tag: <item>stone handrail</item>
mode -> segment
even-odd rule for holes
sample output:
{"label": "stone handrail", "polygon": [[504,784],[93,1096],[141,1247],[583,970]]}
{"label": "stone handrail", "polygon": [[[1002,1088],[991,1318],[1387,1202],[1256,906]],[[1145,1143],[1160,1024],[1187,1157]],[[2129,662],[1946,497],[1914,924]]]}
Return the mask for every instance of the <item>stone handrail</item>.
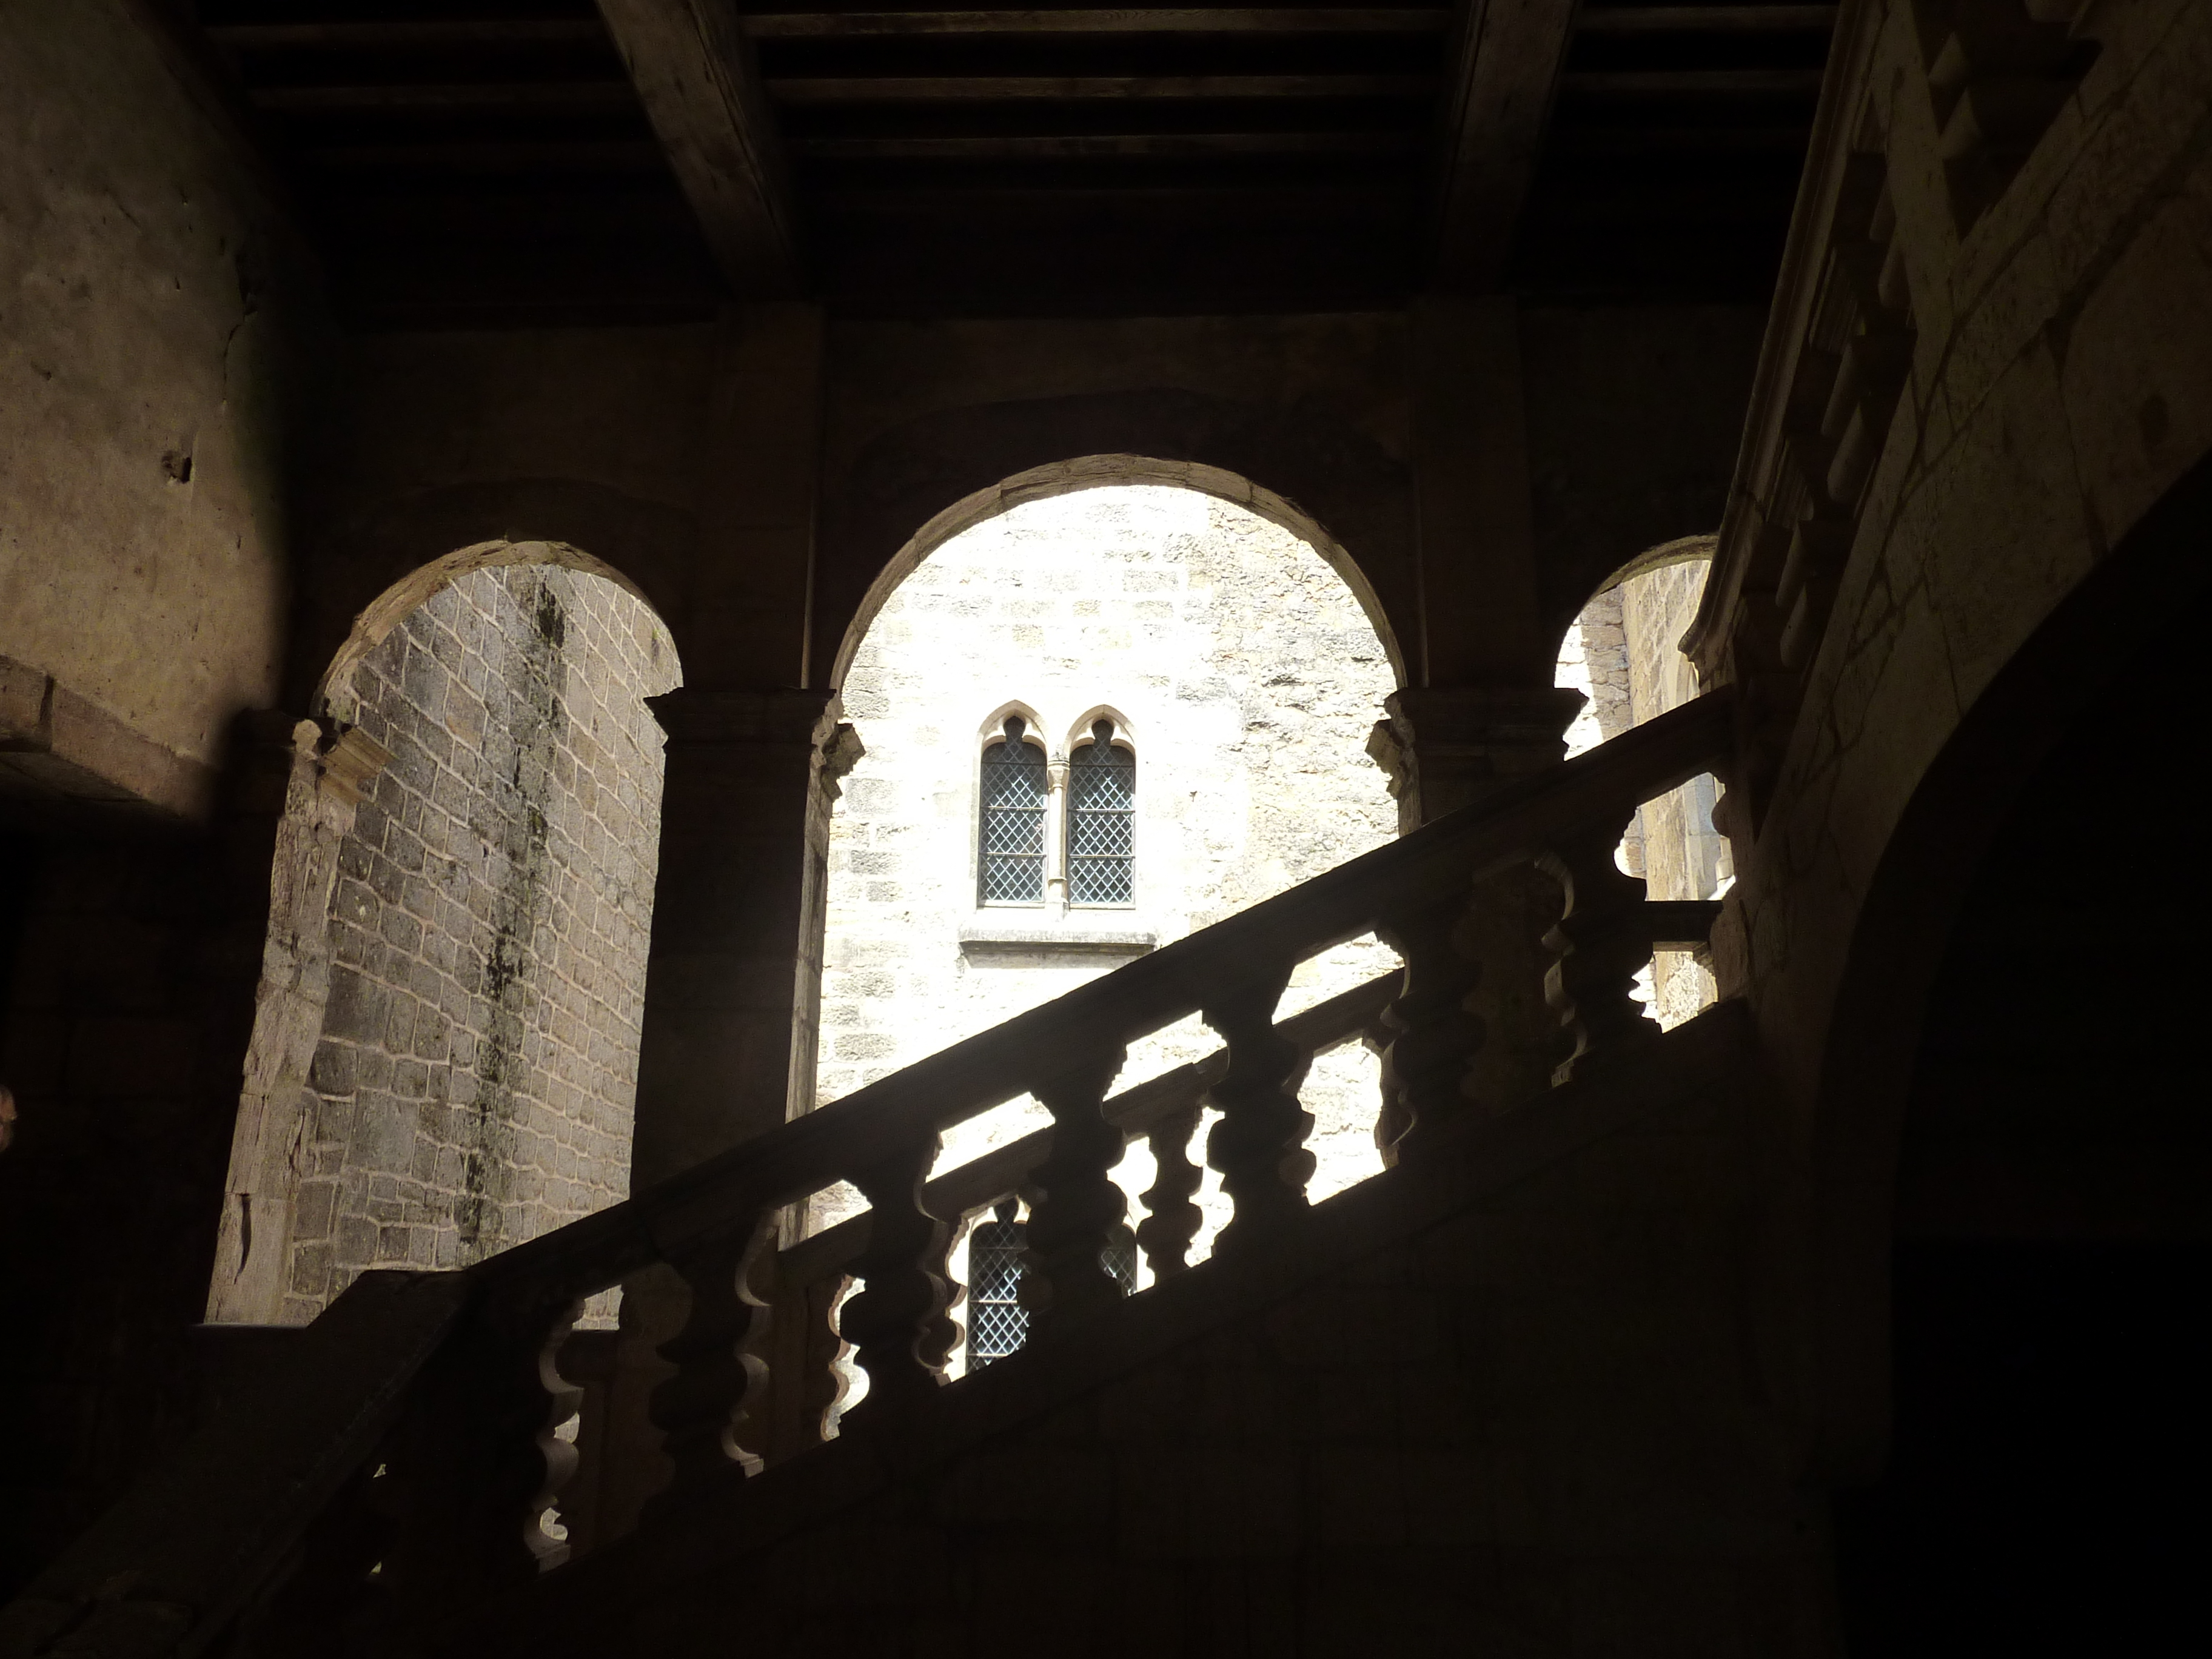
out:
{"label": "stone handrail", "polygon": [[1486,799],[935,1054],[659,1184],[655,1189],[513,1249],[476,1269],[501,1284],[529,1284],[574,1298],[594,1293],[654,1261],[676,1261],[722,1235],[733,1212],[791,1203],[852,1176],[860,1150],[913,1142],[1030,1091],[1068,1066],[1070,1042],[1113,1048],[1238,993],[1249,994],[1310,957],[1375,928],[1386,905],[1458,896],[1480,878],[1528,862],[1602,819],[1610,828],[1604,863],[1640,804],[1721,765],[1729,740],[1730,695],[1725,689],[1698,698],[1559,767],[1503,783]]}
{"label": "stone handrail", "polygon": [[[1141,1138],[1153,1142],[1156,1158],[1165,1149],[1158,1143],[1162,1130],[1182,1134],[1174,1150],[1185,1146],[1207,1093],[1227,1070],[1225,1048],[1149,1079],[1102,1103],[1102,1114],[1122,1135],[1124,1145]],[[947,1217],[971,1215],[1018,1193],[1051,1152],[1052,1132],[1044,1128],[990,1151],[929,1182],[923,1192],[924,1206],[933,1214]],[[1396,994],[1401,975],[1395,971],[1364,982],[1281,1023],[1284,1037],[1313,1058],[1364,1036],[1374,1042],[1382,1015]],[[864,1212],[781,1250],[780,1281],[787,1287],[810,1285],[842,1270],[864,1251],[868,1235],[868,1218]]]}
{"label": "stone handrail", "polygon": [[[380,1275],[301,1333],[295,1364],[319,1420],[346,1424],[342,1443],[281,1431],[288,1378],[268,1379],[258,1405],[227,1412],[0,1616],[0,1653],[112,1626],[137,1652],[200,1651],[237,1620],[277,1632],[298,1608],[347,1608],[374,1593],[416,1620],[441,1620],[567,1559],[552,1507],[579,1455],[564,1431],[580,1401],[554,1362],[586,1297],[662,1263],[690,1290],[687,1323],[659,1352],[676,1368],[651,1401],[672,1474],[647,1525],[825,1433],[830,1367],[848,1344],[870,1386],[856,1411],[884,1425],[934,1397],[957,1329],[945,1316],[948,1247],[961,1218],[1018,1188],[1030,1202],[1024,1297],[1036,1342],[1109,1314],[1123,1293],[1100,1259],[1127,1208],[1108,1175],[1133,1133],[1152,1136],[1161,1170],[1137,1234],[1157,1278],[1180,1271],[1198,1227],[1198,1170],[1183,1152],[1203,1105],[1218,1111],[1206,1152],[1234,1206],[1214,1253],[1262,1249],[1306,1212],[1308,1118],[1296,1091],[1315,1052],[1356,1036],[1384,1049],[1379,1139],[1387,1163],[1413,1158],[1455,1117],[1514,1102],[1483,1099],[1470,1074],[1488,1039],[1470,1006],[1477,983],[1540,977],[1559,1026],[1554,1083],[1648,1053],[1659,1032],[1632,998],[1633,976],[1655,948],[1702,945],[1717,905],[1649,902],[1613,854],[1638,806],[1707,770],[1728,775],[1733,694],[1724,688],[1552,769],[1503,782],[1480,801],[732,1150],[634,1198],[454,1274]],[[1301,961],[1372,931],[1399,951],[1404,971],[1277,1023],[1275,1007]],[[1052,1114],[1051,1129],[928,1182],[945,1129],[1027,1094]],[[1195,1012],[1224,1040],[1220,1054],[1109,1098],[1128,1043]],[[777,1252],[779,1218],[790,1206],[844,1181],[868,1200],[866,1218]],[[1484,885],[1537,866],[1560,890],[1525,940],[1500,934]],[[179,1540],[176,1519],[212,1470],[234,1468],[224,1508],[240,1536]],[[808,1403],[797,1438],[767,1447],[767,1376],[781,1357]],[[430,1309],[410,1327],[432,1334],[394,1347],[349,1311],[367,1295]],[[830,1322],[826,1291],[860,1284]],[[781,1342],[769,1340],[775,1306],[787,1310]]]}

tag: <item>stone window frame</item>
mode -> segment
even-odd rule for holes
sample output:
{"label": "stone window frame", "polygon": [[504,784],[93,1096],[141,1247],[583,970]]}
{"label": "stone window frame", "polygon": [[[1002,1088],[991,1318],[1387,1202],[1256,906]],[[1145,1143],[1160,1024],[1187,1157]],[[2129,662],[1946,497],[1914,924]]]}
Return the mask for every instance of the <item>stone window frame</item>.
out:
{"label": "stone window frame", "polygon": [[[1073,748],[1092,742],[1092,727],[1101,720],[1112,722],[1114,746],[1136,757],[1140,744],[1132,724],[1117,707],[1103,703],[1091,706],[1067,726],[1057,744],[1048,744],[1045,734],[1050,728],[1031,703],[1012,699],[998,706],[977,727],[968,774],[970,803],[968,842],[970,855],[969,889],[977,914],[1018,910],[1058,922],[1076,910],[1086,914],[1135,912],[1140,906],[1139,878],[1133,864],[1131,900],[1121,904],[1071,904],[1069,890],[1069,758]],[[1006,720],[1018,716],[1024,723],[1024,740],[1046,750],[1047,787],[1044,828],[1045,877],[1042,900],[992,900],[984,896],[982,760],[987,750],[1004,738]]]}
{"label": "stone window frame", "polygon": [[[1063,910],[1133,911],[1139,908],[1139,874],[1133,838],[1130,857],[1130,898],[1116,902],[1076,902],[1069,878],[1072,867],[1074,830],[1073,800],[1066,781],[1069,763],[1079,749],[1088,747],[1095,741],[1095,728],[1101,721],[1111,726],[1110,746],[1129,755],[1133,772],[1137,761],[1137,745],[1126,719],[1115,708],[1103,704],[1091,708],[1073,724],[1061,747],[1060,781],[1054,787],[1060,799],[1058,863]],[[1132,795],[1136,796],[1139,787],[1133,781]]]}
{"label": "stone window frame", "polygon": [[[1054,904],[1054,880],[1060,861],[1055,854],[1064,810],[1065,758],[1054,755],[1045,739],[1046,726],[1032,706],[1024,702],[1011,702],[1000,706],[978,727],[969,772],[972,808],[968,841],[971,859],[970,889],[976,910],[1052,911]],[[1040,897],[1035,900],[1002,900],[986,897],[984,886],[986,817],[983,763],[988,751],[1006,739],[1005,726],[1013,718],[1024,722],[1023,742],[1042,753],[1046,761],[1047,790],[1043,836],[1044,879]]]}

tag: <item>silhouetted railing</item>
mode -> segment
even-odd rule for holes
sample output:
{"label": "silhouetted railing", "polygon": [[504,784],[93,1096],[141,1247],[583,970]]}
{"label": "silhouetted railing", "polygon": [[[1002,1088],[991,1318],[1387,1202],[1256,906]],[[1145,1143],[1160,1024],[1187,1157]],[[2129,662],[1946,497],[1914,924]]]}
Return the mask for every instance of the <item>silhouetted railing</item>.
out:
{"label": "silhouetted railing", "polygon": [[[896,1073],[622,1203],[455,1274],[368,1274],[300,1337],[295,1381],[222,1414],[181,1458],[107,1517],[0,1619],[0,1642],[51,1626],[95,1632],[135,1620],[173,1636],[148,1651],[196,1651],[242,1617],[279,1629],[291,1607],[389,1593],[428,1618],[525,1582],[568,1556],[551,1510],[579,1453],[563,1433],[580,1397],[554,1363],[585,1299],[659,1263],[673,1267],[691,1290],[688,1322],[660,1351],[676,1371],[653,1395],[653,1418],[674,1472],[645,1523],[820,1440],[844,1344],[870,1382],[854,1417],[890,1425],[935,1397],[957,1330],[948,1317],[947,1253],[958,1221],[1018,1192],[1030,1202],[1025,1291],[1035,1340],[1112,1314],[1124,1293],[1101,1256],[1125,1224],[1126,1200],[1109,1176],[1133,1137],[1149,1140],[1159,1170],[1135,1233],[1157,1277],[1181,1272],[1200,1223],[1189,1145],[1204,1106],[1219,1111],[1204,1150],[1233,1206],[1215,1254],[1259,1249],[1301,1218],[1312,1163],[1297,1089],[1316,1052],[1361,1039],[1383,1053],[1378,1135],[1389,1161],[1416,1158],[1439,1126],[1480,1106],[1462,1085],[1485,1038],[1468,1000],[1483,975],[1541,974],[1561,1028],[1555,1081],[1634,1057],[1659,1039],[1631,992],[1653,948],[1701,945],[1718,905],[1651,902],[1613,855],[1638,806],[1705,771],[1726,774],[1731,711],[1724,691],[1706,696],[1553,769],[1502,784],[1481,801]],[[1557,918],[1509,961],[1470,961],[1467,918],[1480,882],[1535,864],[1562,890]],[[1399,949],[1405,969],[1279,1022],[1276,1007],[1299,963],[1372,931]],[[1024,1095],[1043,1103],[1053,1126],[929,1181],[945,1130]],[[1218,1054],[1112,1097],[1128,1044],[1195,1012],[1224,1039]],[[776,1218],[790,1206],[848,1181],[867,1199],[867,1214],[779,1250]],[[102,1601],[97,1587],[129,1573],[141,1590]],[[286,1425],[285,1412],[319,1413],[313,1432]],[[209,1526],[208,1484],[229,1483]],[[322,1392],[286,1406],[287,1385]]]}

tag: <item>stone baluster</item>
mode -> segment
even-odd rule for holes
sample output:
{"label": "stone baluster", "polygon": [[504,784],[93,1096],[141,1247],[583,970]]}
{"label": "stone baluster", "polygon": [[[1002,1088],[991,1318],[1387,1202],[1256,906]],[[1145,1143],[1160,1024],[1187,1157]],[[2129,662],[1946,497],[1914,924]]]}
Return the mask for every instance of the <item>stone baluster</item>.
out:
{"label": "stone baluster", "polygon": [[541,1304],[501,1298],[477,1310],[467,1327],[447,1341],[417,1383],[399,1443],[408,1515],[392,1559],[393,1577],[410,1604],[430,1618],[520,1584],[568,1559],[568,1544],[545,1528],[546,1515],[578,1463],[577,1450],[557,1432],[578,1412],[582,1393],[559,1375],[555,1357],[581,1311],[581,1301]]}
{"label": "stone baluster", "polygon": [[1234,1213],[1217,1240],[1217,1250],[1261,1240],[1307,1209],[1304,1190],[1316,1163],[1304,1144],[1314,1121],[1297,1098],[1311,1057],[1280,1033],[1273,1018],[1291,973],[1288,966],[1230,988],[1209,1000],[1201,1012],[1204,1021],[1223,1038],[1228,1056],[1226,1070],[1208,1092],[1207,1100],[1224,1114],[1208,1137],[1208,1161],[1223,1176],[1223,1187],[1234,1203]]}
{"label": "stone baluster", "polygon": [[1108,1174],[1123,1154],[1122,1133],[1103,1116],[1102,1103],[1126,1060],[1122,1046],[1102,1048],[1035,1086],[1032,1092],[1054,1117],[1050,1154],[1029,1176],[1032,1198],[1020,1298],[1039,1328],[1050,1328],[1119,1303],[1121,1289],[1101,1259],[1111,1235],[1126,1216],[1127,1200]]}
{"label": "stone baluster", "polygon": [[1566,892],[1564,915],[1545,940],[1556,956],[1546,979],[1547,994],[1571,1041],[1570,1050],[1553,1073],[1555,1083],[1585,1074],[1593,1065],[1611,1062],[1656,1041],[1660,1032],[1632,996],[1635,975],[1652,954],[1652,918],[1645,905],[1645,882],[1620,871],[1614,856],[1633,811],[1608,815],[1590,830],[1558,842],[1539,861]]}
{"label": "stone baluster", "polygon": [[523,1504],[523,1539],[540,1572],[565,1564],[570,1553],[567,1540],[546,1530],[553,1505],[579,1466],[580,1455],[573,1439],[561,1437],[560,1430],[578,1416],[584,1392],[558,1373],[557,1355],[583,1310],[580,1299],[565,1307],[538,1342],[536,1352],[536,1383],[542,1402],[537,1406],[533,1444],[541,1465],[534,1489]]}
{"label": "stone baluster", "polygon": [[1383,1103],[1375,1137],[1386,1165],[1395,1167],[1407,1150],[1470,1108],[1463,1086],[1470,1062],[1486,1037],[1484,1024],[1467,1006],[1483,970],[1468,945],[1465,893],[1412,895],[1379,917],[1376,933],[1406,963],[1403,990],[1384,1012],[1382,1023],[1392,1036],[1383,1053]]}
{"label": "stone baluster", "polygon": [[300,1537],[292,1567],[240,1622],[252,1632],[252,1650],[264,1653],[303,1653],[331,1650],[332,1633],[390,1625],[395,1580],[385,1569],[398,1540],[402,1497],[391,1466],[401,1455],[389,1435],[353,1474]]}
{"label": "stone baluster", "polygon": [[669,1486],[647,1505],[648,1515],[682,1504],[733,1472],[757,1473],[762,1461],[757,1448],[743,1443],[759,1436],[739,1434],[740,1418],[757,1405],[768,1369],[759,1352],[771,1316],[753,1280],[765,1269],[772,1272],[773,1212],[715,1241],[679,1267],[691,1298],[684,1328],[659,1351],[677,1370],[652,1392],[650,1411],[674,1470]]}
{"label": "stone baluster", "polygon": [[[1400,903],[1378,927],[1409,961],[1408,993],[1395,1012],[1407,1022],[1386,1065],[1392,1095],[1380,1134],[1387,1160],[1409,1133],[1417,1140],[1464,1109],[1497,1110],[1541,1092],[1548,1085],[1557,1040],[1556,1019],[1544,1000],[1545,932],[1559,913],[1557,890],[1539,870],[1524,867],[1498,872],[1455,892],[1432,893]],[[1395,693],[1369,745],[1399,799],[1401,833],[1477,801],[1507,781],[1555,766],[1564,758],[1563,732],[1583,702],[1580,693],[1544,685],[1439,685]]]}
{"label": "stone baluster", "polygon": [[870,1202],[868,1243],[852,1267],[863,1288],[846,1300],[839,1317],[840,1331],[869,1377],[869,1393],[856,1410],[873,1420],[932,1396],[943,1380],[943,1367],[958,1334],[945,1312],[949,1298],[945,1267],[951,1229],[925,1207],[921,1189],[941,1144],[934,1133],[850,1172],[850,1180]]}
{"label": "stone baluster", "polygon": [[840,1362],[847,1348],[836,1318],[839,1301],[850,1280],[842,1271],[805,1281],[795,1279],[786,1262],[779,1261],[769,1319],[769,1383],[764,1403],[768,1417],[766,1444],[759,1449],[769,1466],[828,1439],[830,1414],[842,1402],[849,1376]]}
{"label": "stone baluster", "polygon": [[1201,1115],[1196,1103],[1188,1109],[1172,1114],[1152,1125],[1146,1139],[1155,1160],[1156,1180],[1139,1198],[1148,1212],[1134,1233],[1157,1280],[1185,1268],[1188,1249],[1203,1221],[1202,1211],[1193,1200],[1202,1181],[1202,1170],[1188,1157],[1188,1147]]}
{"label": "stone baluster", "polygon": [[1361,1047],[1376,1060],[1377,1115],[1371,1135],[1386,1166],[1395,1164],[1396,1141],[1402,1137],[1403,1126],[1398,1120],[1397,1092],[1389,1060],[1389,1050],[1398,1034],[1389,1019],[1389,1005],[1385,1005],[1360,1030],[1358,1039]]}
{"label": "stone baluster", "polygon": [[805,1289],[804,1322],[799,1334],[800,1364],[796,1417],[783,1443],[793,1452],[828,1440],[850,1389],[852,1374],[843,1362],[849,1348],[839,1328],[839,1305],[852,1281],[851,1275],[838,1273]]}

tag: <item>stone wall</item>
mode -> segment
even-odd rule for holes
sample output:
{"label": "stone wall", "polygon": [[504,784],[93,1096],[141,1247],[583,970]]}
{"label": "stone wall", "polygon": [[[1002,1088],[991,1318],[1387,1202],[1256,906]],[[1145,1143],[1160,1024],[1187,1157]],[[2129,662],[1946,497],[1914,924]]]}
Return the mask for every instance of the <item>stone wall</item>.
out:
{"label": "stone wall", "polygon": [[[1814,1154],[1818,1212],[1806,1222],[1814,1324],[1806,1346],[1823,1466],[1862,1479],[1877,1465],[1890,1423],[1889,1303],[1898,1137],[1911,1085],[1914,1030],[1973,863],[2045,741],[2100,678],[2136,675],[2145,624],[2191,610],[2203,568],[2201,520],[2160,525],[2159,509],[2212,456],[2212,9],[2191,0],[2140,0],[2081,8],[2077,25],[2097,54],[1996,200],[1962,228],[1928,71],[1918,8],[1900,3],[1848,8],[1831,66],[1830,96],[1855,150],[1879,150],[1913,326],[1910,370],[1884,444],[1868,474],[1824,630],[1796,654],[1803,673],[1766,799],[1736,837],[1741,880],[1722,931],[1790,1109],[1782,1130]],[[1842,139],[1806,195],[1815,208],[1802,281],[1783,294],[1720,556],[1725,574],[1706,650],[1749,697],[1767,696],[1745,553],[1788,539],[1762,517],[1776,501],[1796,354],[1823,264],[1826,204],[1840,189]]]}
{"label": "stone wall", "polygon": [[1764,301],[1743,306],[1531,306],[1522,312],[1521,331],[1534,535],[1543,611],[1554,628],[1564,628],[1583,599],[1640,550],[1711,531],[1721,520],[1766,314]]}
{"label": "stone wall", "polygon": [[626,1196],[640,1019],[657,855],[661,733],[641,699],[670,689],[677,678],[673,647],[649,611],[611,582],[555,568],[475,572],[426,602],[373,652],[356,674],[346,713],[392,754],[342,844],[332,916],[331,996],[310,1080],[315,1100],[300,1153],[284,1320],[307,1319],[364,1267],[461,1266]]}
{"label": "stone wall", "polygon": [[[125,0],[24,0],[0,9],[0,651],[85,708],[78,726],[95,744],[76,763],[173,811],[203,811],[232,714],[274,702],[283,653],[290,530],[285,488],[303,434],[313,430],[306,389],[331,340],[311,267],[270,201],[254,166],[210,123]],[[112,722],[148,750],[114,778]],[[70,729],[46,732],[52,751],[69,759]],[[0,747],[38,741],[0,730]]]}
{"label": "stone wall", "polygon": [[[827,1101],[1382,843],[1394,833],[1395,806],[1363,744],[1394,682],[1382,647],[1351,591],[1310,546],[1242,508],[1188,489],[1115,486],[1021,506],[952,538],[927,557],[884,605],[842,687],[845,707],[868,750],[846,781],[833,825],[819,1086]],[[975,846],[979,753],[1011,702],[1026,708],[1054,759],[1064,759],[1101,708],[1112,710],[1137,756],[1136,902],[1123,909],[979,905]],[[1370,1134],[1378,1102],[1373,1060],[1355,1048],[1318,1062],[1304,1096],[1316,1116],[1316,1197],[1378,1167]],[[1395,965],[1390,952],[1370,939],[1302,967],[1283,1007],[1305,1006]],[[1192,1019],[1137,1047],[1123,1084],[1212,1051],[1218,1040]],[[1035,1107],[995,1113],[948,1139],[948,1161],[1036,1126]],[[1133,1192],[1150,1182],[1139,1147],[1120,1177]]]}

